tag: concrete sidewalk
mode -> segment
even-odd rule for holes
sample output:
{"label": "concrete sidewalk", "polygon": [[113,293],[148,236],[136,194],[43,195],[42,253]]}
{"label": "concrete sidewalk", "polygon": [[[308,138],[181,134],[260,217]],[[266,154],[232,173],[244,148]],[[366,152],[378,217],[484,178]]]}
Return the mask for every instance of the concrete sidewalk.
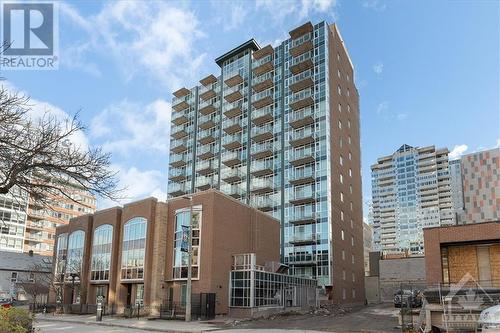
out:
{"label": "concrete sidewalk", "polygon": [[101,322],[96,322],[96,315],[70,315],[66,314],[62,315],[43,314],[39,314],[35,316],[37,322],[48,321],[52,321],[70,323],[77,323],[91,325],[95,325],[116,327],[131,328],[155,332],[190,333],[198,333],[211,331],[220,329],[215,326],[215,325],[204,322],[192,321],[194,322],[186,322],[178,320],[167,320],[155,319],[149,320],[145,318],[135,319],[131,319],[115,316],[105,316]]}

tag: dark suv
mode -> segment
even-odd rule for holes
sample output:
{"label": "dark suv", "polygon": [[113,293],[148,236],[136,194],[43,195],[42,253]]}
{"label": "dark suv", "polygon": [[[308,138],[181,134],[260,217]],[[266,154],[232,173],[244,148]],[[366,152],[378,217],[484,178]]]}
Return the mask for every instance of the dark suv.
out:
{"label": "dark suv", "polygon": [[401,289],[396,291],[394,295],[394,306],[398,308],[403,307],[409,307],[414,308],[422,306],[422,295],[419,290]]}

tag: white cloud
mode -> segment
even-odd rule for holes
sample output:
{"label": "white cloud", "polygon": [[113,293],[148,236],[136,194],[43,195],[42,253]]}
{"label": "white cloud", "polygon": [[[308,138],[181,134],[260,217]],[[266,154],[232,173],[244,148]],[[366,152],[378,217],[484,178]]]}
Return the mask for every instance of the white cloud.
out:
{"label": "white cloud", "polygon": [[[137,75],[144,74],[152,77],[172,89],[179,86],[188,79],[194,79],[205,55],[194,56],[194,49],[196,42],[205,35],[199,27],[198,19],[193,12],[173,3],[156,1],[150,2],[146,6],[141,2],[127,1],[108,2],[97,15],[86,17],[82,16],[76,9],[65,3],[60,12],[88,34],[89,51],[95,52],[105,56],[113,57],[118,66],[122,71],[126,79],[131,79]],[[77,60],[67,61],[71,64],[81,64],[82,54],[75,51]],[[72,56],[70,51],[67,56]]]}
{"label": "white cloud", "polygon": [[400,113],[399,114],[398,113],[396,117],[398,120],[402,120],[401,121],[406,119],[408,115],[405,113]]}
{"label": "white cloud", "polygon": [[[224,31],[228,31],[239,28],[243,23],[247,14],[247,10],[245,8],[242,4],[231,5],[229,19],[228,21],[227,18],[221,20],[225,23],[224,26]],[[221,4],[217,4],[218,6]]]}
{"label": "white cloud", "polygon": [[497,139],[495,148],[500,148],[500,138],[498,139]]}
{"label": "white cloud", "polygon": [[149,151],[155,153],[160,153],[167,154],[169,146],[168,139],[169,139],[171,108],[170,103],[162,99],[158,99],[147,105],[143,105],[124,100],[119,103],[110,105],[92,119],[90,128],[92,137],[101,141],[104,149],[117,154],[127,155],[133,151]]}
{"label": "white cloud", "polygon": [[373,71],[378,75],[382,74],[384,66],[383,63],[380,62],[372,66]]}
{"label": "white cloud", "polygon": [[[35,121],[47,115],[53,116],[63,123],[67,121],[68,122],[72,121],[72,116],[60,108],[48,102],[40,100],[30,97],[27,103],[29,110],[28,116]],[[85,133],[81,131],[77,131],[68,138],[74,146],[82,150],[87,150],[89,146],[89,142]],[[5,89],[12,93],[17,93],[23,96],[30,96],[27,92],[18,88],[8,81],[6,81],[1,84]]]}
{"label": "white cloud", "polygon": [[379,0],[364,0],[362,4],[364,8],[371,9],[379,12],[384,11],[387,7],[387,5],[381,1]]}
{"label": "white cloud", "polygon": [[313,13],[326,13],[331,12],[332,16],[336,16],[333,10],[337,5],[337,0],[310,0],[288,1],[260,0],[256,0],[256,11],[262,10],[266,11],[271,16],[272,20],[275,24],[280,24],[284,23],[286,18],[287,24],[291,17],[295,22],[303,21]]}
{"label": "white cloud", "polygon": [[383,114],[387,109],[388,111],[389,106],[389,102],[388,101],[384,101],[380,103],[379,103],[376,110],[377,114]]}
{"label": "white cloud", "polygon": [[464,144],[460,145],[456,145],[449,154],[449,158],[452,159],[457,159],[461,157],[467,150],[468,148],[468,146]]}
{"label": "white cloud", "polygon": [[99,200],[99,209],[104,209],[113,206],[125,204],[129,202],[138,200],[153,196],[161,200],[166,200],[167,196],[166,192],[167,184],[166,174],[157,170],[140,170],[135,167],[127,168],[116,164],[112,165],[112,169],[118,172],[119,188],[123,188],[125,190],[121,194],[121,199],[117,201],[112,201],[108,199]]}

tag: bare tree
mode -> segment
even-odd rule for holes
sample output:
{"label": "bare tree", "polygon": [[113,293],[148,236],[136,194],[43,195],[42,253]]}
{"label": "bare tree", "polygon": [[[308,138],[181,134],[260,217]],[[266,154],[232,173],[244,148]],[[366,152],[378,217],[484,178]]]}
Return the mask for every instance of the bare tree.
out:
{"label": "bare tree", "polygon": [[23,290],[27,295],[31,296],[32,300],[33,310],[36,311],[38,303],[44,299],[39,298],[45,295],[45,302],[47,301],[48,295],[50,290],[53,283],[53,278],[51,269],[52,265],[51,260],[45,259],[40,262],[32,265],[28,268],[28,272],[21,277],[16,283],[19,289]]}
{"label": "bare tree", "polygon": [[116,173],[110,170],[110,155],[99,148],[93,148],[81,147],[71,143],[71,139],[85,129],[77,114],[70,119],[61,119],[48,111],[37,117],[32,116],[32,108],[28,98],[19,94],[9,92],[3,85],[0,89],[0,194],[7,194],[14,186],[29,194],[37,202],[49,201],[62,196],[79,203],[64,184],[70,184],[96,195],[114,200],[118,199]]}

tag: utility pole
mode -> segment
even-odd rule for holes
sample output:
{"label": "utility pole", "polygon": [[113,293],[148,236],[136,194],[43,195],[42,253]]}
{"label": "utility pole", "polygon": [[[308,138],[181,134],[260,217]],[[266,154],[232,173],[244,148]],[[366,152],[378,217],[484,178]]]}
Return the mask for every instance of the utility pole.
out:
{"label": "utility pole", "polygon": [[191,269],[192,263],[192,230],[193,208],[193,199],[192,195],[190,196],[185,196],[182,198],[189,200],[190,204],[190,209],[188,229],[188,270],[187,274],[186,297],[186,310],[185,321],[191,321],[191,305],[192,283],[192,267]]}

